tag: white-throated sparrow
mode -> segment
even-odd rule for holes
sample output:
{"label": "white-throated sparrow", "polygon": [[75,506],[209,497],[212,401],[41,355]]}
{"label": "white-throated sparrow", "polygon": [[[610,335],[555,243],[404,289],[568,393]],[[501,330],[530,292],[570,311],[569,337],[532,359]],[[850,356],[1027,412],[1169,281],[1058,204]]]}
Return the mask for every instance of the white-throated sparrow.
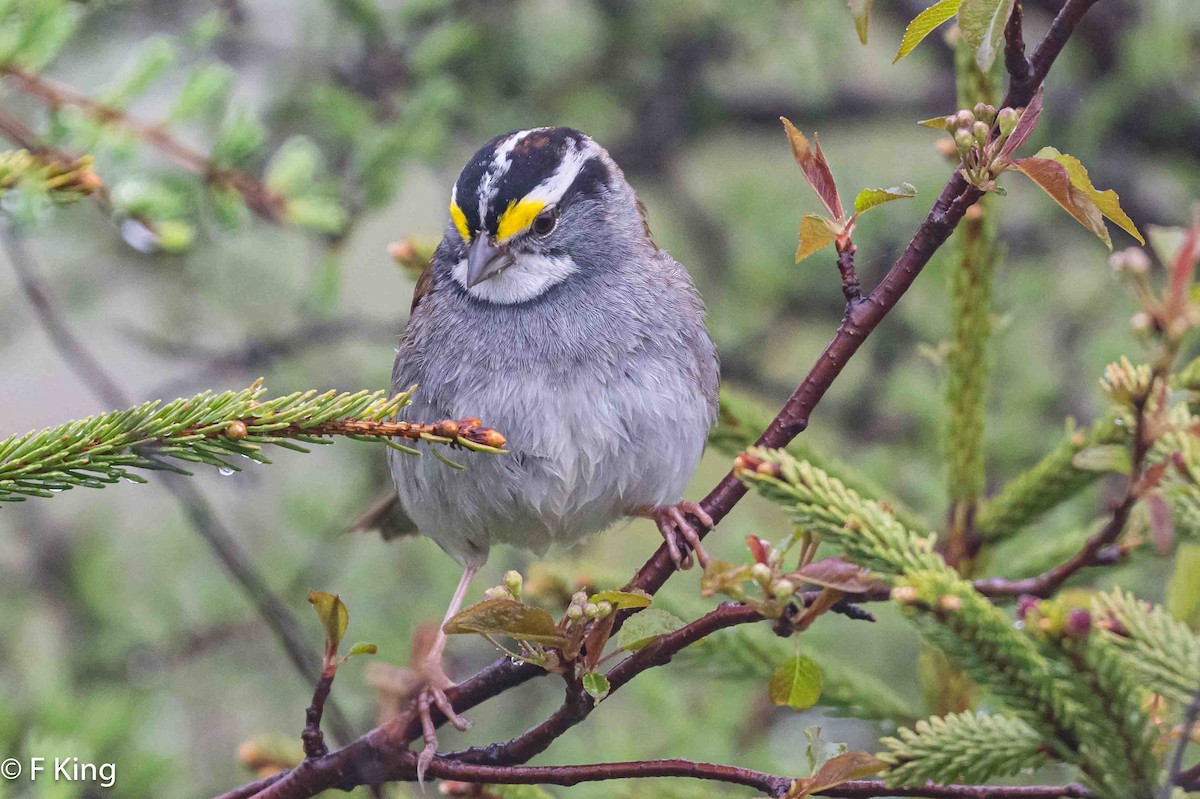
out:
{"label": "white-throated sparrow", "polygon": [[[395,390],[420,386],[402,419],[480,417],[507,436],[509,454],[472,459],[468,469],[460,472],[433,458],[411,458],[393,452],[391,468],[401,505],[420,530],[466,567],[446,617],[457,613],[472,575],[486,560],[492,543],[505,543],[543,553],[553,544],[570,545],[628,515],[655,518],[678,565],[690,566],[689,547],[703,564],[707,559],[685,511],[711,527],[712,522],[695,503],[679,503],[716,417],[719,374],[716,349],[704,325],[704,307],[686,269],[653,243],[641,203],[610,155],[588,136],[569,128],[538,128],[495,137],[464,167],[452,191],[448,228],[417,288],[392,375]],[[435,702],[456,726],[465,727],[442,693],[451,684],[439,666],[446,639],[440,631],[424,671],[428,686],[418,699],[427,737],[421,771],[436,751],[429,705]]]}

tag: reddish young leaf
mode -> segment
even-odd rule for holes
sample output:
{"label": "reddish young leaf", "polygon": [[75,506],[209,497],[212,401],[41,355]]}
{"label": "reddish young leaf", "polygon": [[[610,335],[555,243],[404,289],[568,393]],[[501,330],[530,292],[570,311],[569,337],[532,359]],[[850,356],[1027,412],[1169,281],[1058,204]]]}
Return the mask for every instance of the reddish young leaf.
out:
{"label": "reddish young leaf", "polygon": [[1111,240],[1104,222],[1104,217],[1100,210],[1087,194],[1073,185],[1066,168],[1055,160],[1043,158],[1032,157],[1015,161],[1014,166],[1034,182],[1082,225],[1098,237],[1111,249]]}
{"label": "reddish young leaf", "polygon": [[796,161],[805,177],[835,219],[840,220],[844,219],[844,210],[828,165],[815,134],[812,146],[807,139],[788,119],[781,117]]}
{"label": "reddish young leaf", "polygon": [[1144,245],[1145,240],[1132,221],[1121,208],[1118,195],[1111,189],[1103,191],[1096,189],[1091,181],[1087,170],[1077,158],[1060,152],[1052,147],[1045,147],[1034,155],[1039,158],[1048,158],[1058,162],[1066,169],[1072,184],[1087,195],[1096,205],[1104,216],[1112,221]]}
{"label": "reddish young leaf", "polygon": [[804,581],[850,593],[860,593],[870,590],[874,585],[861,567],[840,558],[830,557],[808,564],[795,573]]}
{"label": "reddish young leaf", "polygon": [[764,564],[768,562],[771,547],[767,541],[755,535],[746,535],[746,541],[749,549],[755,561]]}
{"label": "reddish young leaf", "polygon": [[999,159],[1006,160],[1025,142],[1035,129],[1042,111],[1044,94],[1041,86],[1039,86],[1033,97],[1020,116],[1012,133],[998,155]]}
{"label": "reddish young leaf", "polygon": [[814,793],[820,793],[849,781],[863,778],[883,771],[887,768],[887,764],[867,752],[856,751],[844,753],[829,760],[811,777],[796,780],[786,795],[786,799],[804,799]]}

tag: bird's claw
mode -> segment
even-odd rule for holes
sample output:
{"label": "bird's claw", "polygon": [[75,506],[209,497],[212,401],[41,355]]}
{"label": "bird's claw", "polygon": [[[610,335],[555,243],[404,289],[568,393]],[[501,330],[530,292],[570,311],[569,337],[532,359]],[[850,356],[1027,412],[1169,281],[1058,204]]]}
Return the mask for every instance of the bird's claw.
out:
{"label": "bird's claw", "polygon": [[[703,525],[704,529],[711,529],[714,525],[713,519],[698,503],[685,501],[672,505],[659,506],[654,509],[652,517],[664,538],[671,557],[677,568],[685,570],[693,567],[693,553],[703,569],[708,565],[709,558],[701,542],[699,530],[690,522],[685,514],[691,514]],[[685,554],[684,546],[691,550]]]}
{"label": "bird's claw", "polygon": [[418,757],[416,770],[418,783],[423,785],[425,774],[437,753],[438,739],[432,715],[435,706],[457,730],[466,731],[471,725],[469,721],[457,713],[445,693],[443,685],[450,686],[450,682],[441,671],[439,664],[434,675],[430,675],[430,681],[419,692],[416,699],[417,712],[421,722],[424,746]]}

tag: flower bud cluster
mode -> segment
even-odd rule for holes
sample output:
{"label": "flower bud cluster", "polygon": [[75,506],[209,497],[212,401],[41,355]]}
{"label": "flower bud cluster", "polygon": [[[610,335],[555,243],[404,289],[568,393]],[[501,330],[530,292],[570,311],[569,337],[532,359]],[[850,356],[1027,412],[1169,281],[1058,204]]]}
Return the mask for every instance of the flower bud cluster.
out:
{"label": "flower bud cluster", "polygon": [[953,141],[953,152],[964,164],[963,175],[972,185],[985,191],[996,190],[995,178],[1005,167],[997,160],[1001,150],[1016,128],[1022,109],[1010,108],[997,109],[987,103],[978,103],[971,109],[964,109],[941,119],[939,124],[937,119],[924,123],[943,128],[950,134]]}
{"label": "flower bud cluster", "polygon": [[1093,627],[1092,614],[1086,609],[1068,606],[1062,603],[1051,600],[1041,600],[1028,594],[1019,598],[1017,605],[1017,617],[1026,629],[1032,633],[1054,639],[1083,640],[1089,636]]}
{"label": "flower bud cluster", "polygon": [[608,617],[615,610],[609,601],[591,602],[585,592],[581,591],[574,594],[568,607],[566,613],[567,618],[573,622],[583,620],[598,620]]}

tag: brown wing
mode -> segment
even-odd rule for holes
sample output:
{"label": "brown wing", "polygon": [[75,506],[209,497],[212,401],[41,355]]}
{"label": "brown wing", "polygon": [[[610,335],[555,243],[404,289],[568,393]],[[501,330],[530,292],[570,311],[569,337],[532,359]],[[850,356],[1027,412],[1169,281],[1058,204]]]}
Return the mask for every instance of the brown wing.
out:
{"label": "brown wing", "polygon": [[415,285],[413,299],[410,309],[410,313],[415,310],[423,298],[432,291],[434,284],[434,280],[432,263],[425,265]]}

